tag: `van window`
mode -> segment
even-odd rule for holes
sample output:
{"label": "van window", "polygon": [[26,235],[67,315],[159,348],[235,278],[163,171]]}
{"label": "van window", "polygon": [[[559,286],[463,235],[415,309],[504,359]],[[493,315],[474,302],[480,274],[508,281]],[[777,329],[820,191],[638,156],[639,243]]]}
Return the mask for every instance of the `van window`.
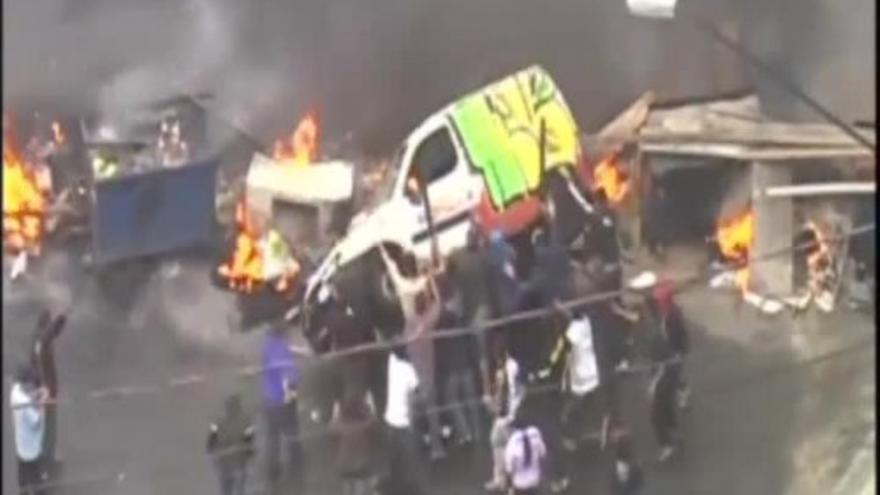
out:
{"label": "van window", "polygon": [[441,178],[454,170],[457,160],[456,151],[448,129],[444,126],[427,137],[421,144],[414,154],[413,165],[418,171],[421,178],[429,183]]}

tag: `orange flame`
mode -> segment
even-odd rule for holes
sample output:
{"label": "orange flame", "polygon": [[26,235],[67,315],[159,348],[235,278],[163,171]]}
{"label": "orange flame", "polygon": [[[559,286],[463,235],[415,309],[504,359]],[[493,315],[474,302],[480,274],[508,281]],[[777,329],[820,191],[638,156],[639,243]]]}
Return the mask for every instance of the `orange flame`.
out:
{"label": "orange flame", "polygon": [[307,165],[314,162],[317,157],[319,130],[318,120],[314,112],[309,112],[298,124],[295,130],[287,140],[277,140],[274,145],[273,154],[273,158],[278,162],[285,165],[296,165],[298,166]]}
{"label": "orange flame", "polygon": [[235,221],[238,232],[236,238],[234,251],[229,261],[221,265],[218,269],[218,273],[226,280],[231,289],[247,293],[252,293],[262,280],[263,268],[263,258],[259,248],[257,232],[253,227],[248,214],[244,199],[241,199],[236,206]]}
{"label": "orange flame", "polygon": [[630,184],[628,178],[617,162],[618,158],[618,154],[614,153],[601,160],[593,171],[593,177],[594,191],[603,190],[610,204],[619,204],[627,195],[630,189]]}
{"label": "orange flame", "polygon": [[39,253],[44,230],[48,191],[41,183],[33,168],[25,163],[20,153],[16,150],[12,141],[4,136],[3,165],[3,231],[4,247],[16,254],[25,251],[35,254]]}
{"label": "orange flame", "polygon": [[[718,224],[716,238],[721,254],[726,260],[738,263],[744,263],[748,261],[748,257],[754,236],[754,215],[751,209],[741,214],[727,219],[720,220]],[[746,266],[737,270],[736,275],[736,284],[744,292],[748,287],[750,276],[749,268]]]}
{"label": "orange flame", "polygon": [[236,206],[235,222],[238,232],[236,237],[234,250],[229,260],[218,267],[218,274],[226,280],[229,288],[236,291],[250,294],[267,285],[277,292],[282,293],[288,291],[292,286],[292,279],[298,274],[299,264],[293,263],[295,269],[286,271],[272,283],[264,277],[264,269],[266,258],[261,241],[260,229],[256,227],[247,209],[245,199],[241,199]]}

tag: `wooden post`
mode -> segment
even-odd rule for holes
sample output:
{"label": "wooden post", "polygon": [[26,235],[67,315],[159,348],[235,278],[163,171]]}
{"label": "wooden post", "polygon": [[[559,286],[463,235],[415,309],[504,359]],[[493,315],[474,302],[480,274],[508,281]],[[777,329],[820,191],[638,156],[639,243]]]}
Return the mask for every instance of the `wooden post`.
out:
{"label": "wooden post", "polygon": [[643,198],[642,196],[645,192],[643,181],[644,156],[640,146],[635,154],[631,168],[631,196],[632,218],[631,241],[632,241],[631,252],[635,255],[639,253],[642,245],[642,204]]}
{"label": "wooden post", "polygon": [[546,193],[546,128],[546,122],[543,117],[540,122],[539,141],[539,151],[540,183],[539,187],[542,193],[542,195]]}
{"label": "wooden post", "polygon": [[425,209],[426,219],[428,226],[428,230],[431,241],[431,245],[432,261],[435,268],[439,267],[440,263],[439,256],[439,251],[436,238],[432,211],[427,182],[423,180],[421,172],[417,170],[417,174],[416,178],[423,198],[423,202]]}

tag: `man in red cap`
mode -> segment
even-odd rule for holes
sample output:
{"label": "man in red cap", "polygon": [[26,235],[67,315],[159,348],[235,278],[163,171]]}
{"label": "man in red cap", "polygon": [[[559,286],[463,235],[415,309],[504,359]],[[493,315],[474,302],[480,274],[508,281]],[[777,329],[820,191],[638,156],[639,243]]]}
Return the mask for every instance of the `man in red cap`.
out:
{"label": "man in red cap", "polygon": [[689,390],[683,375],[684,361],[690,349],[690,340],[683,314],[681,309],[675,301],[674,296],[674,287],[670,281],[661,279],[652,290],[651,301],[655,317],[660,328],[658,345],[666,348],[659,353],[672,360],[672,371],[675,376],[677,396],[679,407],[686,406],[689,394]]}

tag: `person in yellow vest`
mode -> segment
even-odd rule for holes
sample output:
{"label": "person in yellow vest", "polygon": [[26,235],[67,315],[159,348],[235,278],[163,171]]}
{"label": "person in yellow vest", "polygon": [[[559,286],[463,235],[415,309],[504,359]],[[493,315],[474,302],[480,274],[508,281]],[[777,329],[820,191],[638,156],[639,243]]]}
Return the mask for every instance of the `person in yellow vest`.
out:
{"label": "person in yellow vest", "polygon": [[270,281],[274,280],[276,290],[283,291],[287,290],[290,284],[296,277],[300,270],[300,265],[292,256],[289,248],[285,240],[276,229],[269,229],[261,242],[261,247],[264,254],[263,273],[264,280]]}

